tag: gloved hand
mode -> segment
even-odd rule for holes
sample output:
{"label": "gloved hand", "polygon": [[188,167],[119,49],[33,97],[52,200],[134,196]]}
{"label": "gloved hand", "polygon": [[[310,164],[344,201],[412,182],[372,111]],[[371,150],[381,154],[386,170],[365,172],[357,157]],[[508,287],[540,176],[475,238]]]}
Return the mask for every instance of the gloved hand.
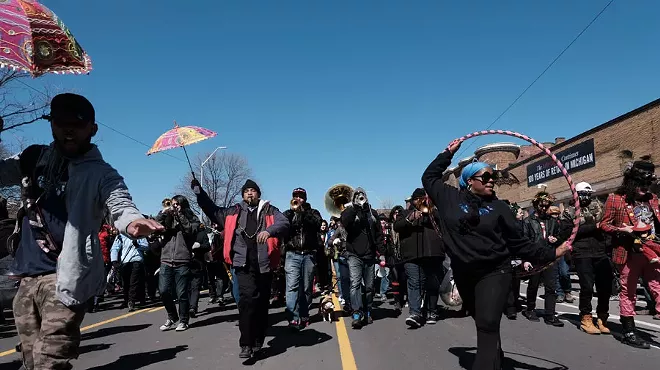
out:
{"label": "gloved hand", "polygon": [[199,181],[197,179],[193,178],[193,179],[191,182],[191,188],[196,195],[199,195],[201,192],[201,185]]}

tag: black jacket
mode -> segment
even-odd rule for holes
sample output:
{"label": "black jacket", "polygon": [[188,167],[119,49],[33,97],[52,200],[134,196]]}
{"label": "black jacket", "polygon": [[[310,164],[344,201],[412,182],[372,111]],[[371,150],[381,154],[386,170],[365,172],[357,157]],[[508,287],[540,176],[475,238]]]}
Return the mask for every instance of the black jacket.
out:
{"label": "black jacket", "polygon": [[347,234],[345,244],[346,252],[357,256],[361,258],[375,258],[377,252],[385,256],[386,249],[383,232],[379,221],[377,212],[369,207],[365,209],[354,206],[349,206],[342,212],[340,217]]}
{"label": "black jacket", "polygon": [[288,236],[285,241],[285,251],[316,252],[320,250],[319,233],[322,221],[322,217],[319,211],[315,209],[310,209],[299,212],[295,212],[289,209],[283,212],[290,224]]}
{"label": "black jacket", "polygon": [[161,262],[170,263],[188,263],[192,257],[192,247],[196,240],[199,232],[200,222],[191,210],[186,210],[177,216],[170,213],[166,213],[160,212],[155,219],[165,227],[164,234],[162,240]]}
{"label": "black jacket", "polygon": [[429,214],[425,214],[418,220],[409,221],[408,216],[416,210],[414,208],[403,212],[394,224],[394,230],[399,233],[400,243],[401,262],[406,262],[417,259],[427,257],[440,257],[444,259],[445,255],[443,240],[433,227]]}
{"label": "black jacket", "polygon": [[[593,215],[592,209],[599,207],[598,200],[594,200],[587,209],[582,211],[583,213],[580,217],[581,223],[578,229],[575,239],[572,244],[573,248],[571,256],[575,258],[592,258],[607,257],[608,236],[596,225],[599,221]],[[561,222],[561,233],[563,239],[567,239],[570,235],[574,226],[574,219],[575,208],[572,206],[564,212]]]}
{"label": "black jacket", "polygon": [[[558,220],[552,217],[540,218],[536,215],[533,215],[523,220],[523,235],[539,245],[551,248],[557,248],[562,242],[562,237],[561,226]],[[547,240],[550,236],[554,236],[558,241],[551,243]],[[545,239],[543,229],[541,226],[542,221],[545,225]]]}
{"label": "black jacket", "polygon": [[462,230],[461,221],[467,213],[468,197],[475,197],[466,190],[460,190],[444,183],[443,174],[451,162],[453,156],[449,151],[445,151],[429,164],[422,177],[422,183],[427,193],[438,210],[439,224],[447,252],[452,260],[452,266],[473,270],[490,271],[506,266],[513,256],[518,256],[533,263],[545,263],[555,260],[555,251],[547,248],[541,248],[521,233],[518,223],[508,204],[498,199],[483,200],[479,212],[478,224],[467,230]]}

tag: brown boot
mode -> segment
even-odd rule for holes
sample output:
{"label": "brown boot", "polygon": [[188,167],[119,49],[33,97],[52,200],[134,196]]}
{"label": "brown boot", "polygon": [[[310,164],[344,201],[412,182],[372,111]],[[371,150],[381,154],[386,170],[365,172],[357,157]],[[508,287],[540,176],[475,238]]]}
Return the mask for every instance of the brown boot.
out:
{"label": "brown boot", "polygon": [[592,314],[587,314],[583,316],[582,316],[580,329],[588,334],[595,335],[601,334],[601,332],[598,328],[594,326]]}
{"label": "brown boot", "polygon": [[609,328],[607,328],[607,322],[609,315],[605,314],[599,314],[598,317],[597,323],[597,327],[601,334],[611,334],[611,332]]}

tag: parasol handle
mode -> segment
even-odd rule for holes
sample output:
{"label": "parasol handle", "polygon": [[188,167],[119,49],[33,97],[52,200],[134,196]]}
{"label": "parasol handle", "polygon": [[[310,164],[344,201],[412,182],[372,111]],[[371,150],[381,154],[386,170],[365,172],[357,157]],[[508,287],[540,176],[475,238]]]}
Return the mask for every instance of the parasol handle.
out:
{"label": "parasol handle", "polygon": [[188,163],[194,180],[195,178],[196,180],[195,174],[190,161],[187,151],[185,147],[186,146],[182,146],[183,149]]}

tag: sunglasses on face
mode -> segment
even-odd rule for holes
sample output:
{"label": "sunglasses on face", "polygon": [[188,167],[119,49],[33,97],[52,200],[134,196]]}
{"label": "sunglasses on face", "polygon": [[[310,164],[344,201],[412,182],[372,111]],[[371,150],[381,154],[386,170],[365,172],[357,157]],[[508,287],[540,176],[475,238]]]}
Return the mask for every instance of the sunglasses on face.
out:
{"label": "sunglasses on face", "polygon": [[486,172],[479,176],[474,176],[471,178],[479,181],[483,183],[487,183],[491,181],[495,181],[496,180],[496,176],[494,173]]}

